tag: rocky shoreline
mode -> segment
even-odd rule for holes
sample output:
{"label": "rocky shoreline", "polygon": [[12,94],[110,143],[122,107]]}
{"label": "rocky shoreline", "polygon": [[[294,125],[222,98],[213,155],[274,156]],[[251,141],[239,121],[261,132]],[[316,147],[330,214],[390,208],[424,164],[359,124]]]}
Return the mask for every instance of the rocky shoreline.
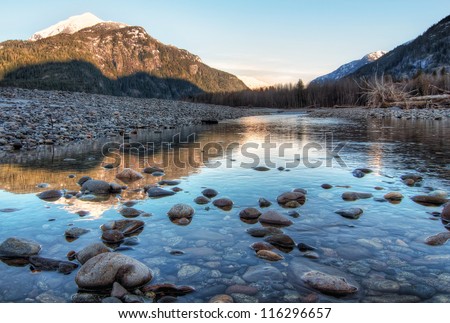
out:
{"label": "rocky shoreline", "polygon": [[420,119],[427,120],[441,120],[450,118],[450,109],[443,108],[441,109],[402,109],[398,107],[384,108],[348,107],[350,108],[319,108],[306,111],[310,117],[317,117],[321,118],[326,117],[331,117],[349,119],[360,119],[375,118],[379,119],[386,118],[396,118],[410,120]]}
{"label": "rocky shoreline", "polygon": [[253,115],[264,114],[260,109],[244,109],[186,102],[155,99],[143,99],[70,92],[31,90],[15,88],[0,88],[0,149],[5,151],[34,149],[42,145],[62,145],[72,142],[116,136],[135,132],[139,129],[144,128],[156,131],[164,129],[196,125],[206,122],[214,122],[226,119],[233,119]]}

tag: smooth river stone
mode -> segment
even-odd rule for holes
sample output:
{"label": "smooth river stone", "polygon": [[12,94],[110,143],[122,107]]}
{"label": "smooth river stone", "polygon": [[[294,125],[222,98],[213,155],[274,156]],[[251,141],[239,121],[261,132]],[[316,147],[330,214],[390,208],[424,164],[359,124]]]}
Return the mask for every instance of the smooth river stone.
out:
{"label": "smooth river stone", "polygon": [[337,276],[327,274],[317,271],[310,271],[305,273],[301,278],[306,284],[315,289],[316,289],[325,294],[333,295],[338,296],[343,296],[347,295],[352,294],[358,291],[358,288],[348,283],[345,278]]}
{"label": "smooth river stone", "polygon": [[354,201],[360,199],[365,199],[373,197],[373,194],[369,193],[353,192],[344,192],[342,195],[342,199],[348,201]]}
{"label": "smooth river stone", "polygon": [[14,237],[12,237],[5,240],[0,246],[0,256],[9,257],[26,257],[36,255],[40,252],[41,248],[40,244],[36,242],[30,240]]}
{"label": "smooth river stone", "polygon": [[261,213],[258,209],[251,207],[243,210],[239,213],[240,217],[244,219],[251,219],[249,220],[260,218],[258,217],[262,214]]}
{"label": "smooth river stone", "polygon": [[48,190],[37,194],[37,197],[43,200],[50,201],[55,201],[62,197],[63,195],[61,191],[57,190]]}
{"label": "smooth river stone", "polygon": [[347,209],[341,209],[334,212],[344,217],[350,219],[357,219],[363,214],[363,210],[359,208],[351,208]]}
{"label": "smooth river stone", "polygon": [[231,200],[227,198],[221,198],[213,201],[213,205],[219,208],[223,209],[228,210],[232,208],[233,204],[232,200]]}
{"label": "smooth river stone", "polygon": [[162,189],[163,188],[155,187],[151,187],[147,192],[148,196],[151,197],[155,198],[160,197],[170,196],[175,194],[175,192]]}
{"label": "smooth river stone", "polygon": [[194,199],[194,201],[195,203],[201,205],[208,204],[210,201],[207,197],[203,196],[199,196]]}
{"label": "smooth river stone", "polygon": [[442,245],[446,243],[450,238],[450,232],[443,232],[426,238],[425,243],[429,245],[436,246]]}
{"label": "smooth river stone", "polygon": [[424,195],[416,195],[418,196],[414,196],[411,198],[414,202],[427,206],[439,206],[445,204],[448,200],[444,198],[434,196]]}
{"label": "smooth river stone", "polygon": [[171,219],[175,219],[186,218],[191,219],[194,214],[194,209],[189,205],[180,203],[175,205],[169,210],[168,215]]}
{"label": "smooth river stone", "polygon": [[132,169],[128,168],[124,168],[123,171],[122,171],[116,175],[116,178],[119,179],[124,182],[127,183],[133,182],[139,180],[143,178],[143,175],[140,173]]}
{"label": "smooth river stone", "polygon": [[82,264],[86,263],[88,260],[102,253],[105,253],[110,252],[110,249],[106,247],[103,243],[94,243],[87,246],[77,253],[76,254],[76,259]]}
{"label": "smooth river stone", "polygon": [[399,192],[390,192],[386,194],[385,193],[384,197],[386,200],[393,201],[401,201],[403,199],[403,195]]}
{"label": "smooth river stone", "polygon": [[259,218],[259,222],[263,224],[273,225],[284,226],[289,226],[293,224],[293,222],[287,218],[283,216],[277,212],[272,210],[271,210],[262,214]]}
{"label": "smooth river stone", "polygon": [[133,289],[144,285],[152,280],[152,273],[148,267],[142,263],[128,256],[117,253],[107,252],[109,253],[102,253],[88,260],[81,268],[76,276],[75,281],[79,287],[79,288],[87,290],[99,290],[110,289],[115,281],[122,285],[125,289]]}
{"label": "smooth river stone", "polygon": [[291,201],[295,201],[302,205],[305,203],[306,199],[305,194],[304,194],[300,192],[287,192],[282,194],[277,197],[277,201],[278,203],[283,205]]}
{"label": "smooth river stone", "polygon": [[111,186],[108,182],[100,180],[88,180],[83,183],[81,190],[83,193],[89,192],[93,194],[106,195],[111,193]]}
{"label": "smooth river stone", "polygon": [[201,192],[204,196],[208,198],[212,198],[218,195],[218,192],[215,190],[210,188],[206,188],[208,189],[205,189]]}
{"label": "smooth river stone", "polygon": [[132,207],[125,207],[120,210],[120,214],[124,217],[129,218],[133,218],[138,216],[142,214],[142,211],[136,209]]}
{"label": "smooth river stone", "polygon": [[256,252],[257,257],[270,261],[278,261],[284,259],[284,257],[275,252],[268,250],[260,250]]}
{"label": "smooth river stone", "polygon": [[117,230],[121,232],[126,236],[130,235],[134,233],[135,233],[143,228],[145,224],[144,222],[140,220],[125,219],[123,220],[109,221],[101,226],[102,231],[111,230]]}
{"label": "smooth river stone", "polygon": [[295,243],[292,238],[287,235],[283,234],[275,234],[265,238],[265,241],[277,247],[286,248],[291,248],[295,247]]}

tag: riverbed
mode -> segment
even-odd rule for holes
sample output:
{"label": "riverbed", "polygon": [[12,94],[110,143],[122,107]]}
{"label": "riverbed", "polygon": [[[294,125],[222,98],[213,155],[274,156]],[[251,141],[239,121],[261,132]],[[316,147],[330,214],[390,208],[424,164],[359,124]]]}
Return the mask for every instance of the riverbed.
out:
{"label": "riverbed", "polygon": [[[85,141],[56,147],[45,146],[32,151],[8,153],[2,157],[0,168],[0,242],[10,237],[29,238],[42,246],[39,256],[67,261],[68,251],[78,251],[95,242],[102,242],[100,226],[110,221],[124,219],[120,212],[126,202],[134,201],[133,208],[143,212],[136,219],[145,222],[144,229],[127,245],[112,246],[115,251],[139,260],[152,271],[153,278],[149,285],[166,283],[189,286],[196,290],[186,295],[172,297],[169,301],[188,302],[209,302],[214,296],[227,295],[235,302],[450,302],[450,245],[431,246],[424,242],[428,237],[448,231],[440,218],[443,205],[426,205],[413,202],[413,196],[445,195],[450,189],[450,120],[409,120],[394,118],[353,120],[336,118],[316,118],[296,112],[224,120],[217,125],[204,125],[158,130],[139,129],[129,136]],[[52,271],[35,270],[28,264],[19,265],[0,261],[0,302],[71,302],[79,290],[75,280],[78,269],[67,275]],[[290,225],[276,228],[295,242],[293,248],[272,248],[279,259],[260,258],[250,245],[270,239],[271,232],[263,238],[249,234],[268,227],[257,221],[244,221],[239,213],[250,206],[262,212],[274,211],[290,221]],[[35,194],[48,190],[80,191],[77,181],[84,176],[128,186],[122,193],[98,199],[62,197],[54,201],[41,200]],[[343,279],[357,289],[343,296],[330,293],[308,284],[304,274],[318,272]],[[189,204],[195,212],[189,223],[173,223],[166,213],[177,203]],[[290,207],[277,203],[277,196],[298,189],[305,193],[306,201]],[[130,183],[123,183],[115,177],[125,166],[144,174],[143,179]],[[160,198],[149,198],[144,189],[147,185],[158,185],[177,194]],[[219,192],[209,203],[201,205],[193,202],[207,187]],[[79,227],[89,231],[73,241],[65,238],[64,232],[71,227]],[[363,213],[352,220],[335,212],[357,207]],[[232,209],[224,210],[214,205],[213,200],[226,197],[233,202]],[[341,197],[346,192],[364,193],[370,197],[348,201]],[[422,179],[406,185],[401,175],[414,173]],[[148,166],[158,166],[162,171],[159,175],[142,173]],[[404,198],[394,201],[383,198],[389,192],[399,192]],[[270,202],[271,206],[259,207],[261,197]],[[157,184],[162,180],[176,180],[175,185]],[[307,245],[309,250],[298,248],[298,244]],[[144,295],[141,301],[154,301]]]}

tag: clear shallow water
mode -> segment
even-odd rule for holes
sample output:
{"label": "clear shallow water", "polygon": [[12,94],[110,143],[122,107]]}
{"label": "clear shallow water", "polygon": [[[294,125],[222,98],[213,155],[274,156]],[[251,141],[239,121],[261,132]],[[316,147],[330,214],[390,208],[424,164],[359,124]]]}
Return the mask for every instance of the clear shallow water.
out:
{"label": "clear shallow water", "polygon": [[[449,121],[373,120],[361,122],[334,119],[315,119],[293,114],[277,115],[244,118],[215,125],[183,129],[180,143],[173,144],[171,150],[156,148],[154,153],[146,156],[120,155],[121,164],[139,170],[148,164],[164,166],[166,176],[156,177],[146,174],[144,179],[129,185],[126,191],[103,202],[89,202],[63,198],[55,202],[43,202],[34,195],[44,189],[35,187],[39,183],[48,183],[52,189],[78,190],[77,179],[84,175],[112,182],[120,169],[107,170],[101,166],[114,161],[114,154],[104,158],[100,152],[104,141],[4,156],[0,168],[0,208],[18,208],[16,212],[0,213],[0,240],[15,236],[32,239],[43,245],[40,256],[64,260],[68,251],[81,249],[88,244],[101,241],[100,225],[109,221],[123,218],[118,211],[125,200],[140,200],[135,208],[154,215],[137,219],[145,221],[145,228],[139,236],[139,244],[121,252],[139,260],[152,269],[154,276],[152,283],[170,283],[194,286],[197,292],[178,298],[183,302],[205,302],[215,295],[224,293],[231,285],[251,285],[259,290],[253,296],[233,295],[235,301],[298,302],[314,300],[339,302],[380,301],[429,301],[446,302],[450,300],[450,248],[448,244],[432,247],[423,243],[426,237],[447,230],[431,212],[440,212],[443,207],[427,207],[414,203],[409,197],[438,189],[450,191]],[[288,210],[276,204],[276,196],[296,188],[302,188],[308,191],[306,204],[296,209],[301,217],[291,219],[294,225],[281,229],[297,243],[303,242],[315,247],[320,259],[308,259],[296,248],[288,253],[279,252],[285,259],[272,263],[257,257],[249,245],[264,239],[251,237],[245,230],[261,225],[241,222],[239,212],[246,207],[258,207],[258,198],[263,197],[274,203],[269,207],[287,216]],[[69,301],[77,289],[74,279],[76,272],[66,275],[50,272],[32,273],[28,267],[14,267],[1,262],[0,302],[40,301],[46,295],[51,295],[60,301]],[[317,270],[342,276],[360,288],[358,293],[340,299],[324,295],[306,286],[299,277],[308,270]],[[183,190],[175,195],[158,199],[148,199],[141,189],[162,179],[179,179]],[[223,211],[211,205],[196,205],[193,201],[206,186],[219,191],[219,196],[233,199],[234,205],[232,211]],[[400,204],[394,204],[367,199],[350,202],[342,201],[341,194],[346,191],[368,192],[379,198],[389,191],[400,191],[405,197]],[[197,211],[188,226],[174,225],[167,216],[167,211],[176,203],[188,203]],[[141,133],[131,136],[130,142],[170,142],[178,130],[166,130],[161,133]],[[417,171],[425,176],[420,186],[409,187],[402,183],[399,175]],[[65,240],[64,232],[70,225],[92,230],[71,243]],[[357,220],[350,220],[335,214],[336,209],[360,207],[365,213]],[[258,156],[261,165],[272,163],[277,166],[260,173],[241,164],[251,162]],[[345,146],[338,154],[348,167],[343,167],[320,146],[332,149],[345,141]],[[367,166],[375,172],[362,178],[352,177],[352,169]],[[261,146],[268,134],[277,147],[268,155]],[[193,132],[202,149],[194,149],[195,143],[184,139]],[[283,143],[292,143],[293,148],[286,147],[283,155],[277,148]],[[317,142],[307,157],[302,148]],[[90,211],[89,216],[81,217],[74,213],[80,210]],[[320,188],[325,182],[334,186],[330,191]],[[308,168],[307,163],[322,163],[322,167]],[[177,167],[173,161],[176,156],[185,167]],[[175,250],[184,251],[182,256],[170,254]],[[278,166],[287,167],[288,171],[276,170]],[[77,178],[69,179],[68,174],[75,174]],[[382,191],[374,190],[376,186],[384,187]]]}

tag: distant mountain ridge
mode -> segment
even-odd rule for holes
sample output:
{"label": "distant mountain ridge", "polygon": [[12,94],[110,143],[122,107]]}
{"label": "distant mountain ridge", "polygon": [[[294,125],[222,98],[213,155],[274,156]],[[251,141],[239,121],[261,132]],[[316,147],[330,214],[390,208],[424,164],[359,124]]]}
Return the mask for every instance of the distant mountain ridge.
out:
{"label": "distant mountain ridge", "polygon": [[413,77],[419,73],[424,73],[428,74],[435,73],[440,73],[442,69],[450,71],[450,15],[431,27],[421,35],[415,39],[399,46],[382,57],[374,63],[368,64],[355,71],[350,77],[369,77],[375,75],[388,75],[397,80],[408,79]]}
{"label": "distant mountain ridge", "polygon": [[328,74],[319,77],[311,81],[311,84],[322,84],[329,81],[334,81],[345,78],[347,76],[355,72],[362,67],[368,64],[376,61],[386,54],[386,51],[378,50],[380,51],[373,52],[366,55],[362,58],[358,60],[355,60],[340,66],[339,68],[332,72]]}
{"label": "distant mountain ridge", "polygon": [[187,51],[170,45],[166,45],[148,35],[144,28],[111,22],[106,22],[90,14],[84,14],[70,18],[33,35],[30,41],[7,41],[0,44],[0,85],[56,90],[82,91],[92,93],[173,99],[194,95],[204,92],[239,91],[247,89],[244,83],[233,75],[210,67],[203,63],[199,57]]}

